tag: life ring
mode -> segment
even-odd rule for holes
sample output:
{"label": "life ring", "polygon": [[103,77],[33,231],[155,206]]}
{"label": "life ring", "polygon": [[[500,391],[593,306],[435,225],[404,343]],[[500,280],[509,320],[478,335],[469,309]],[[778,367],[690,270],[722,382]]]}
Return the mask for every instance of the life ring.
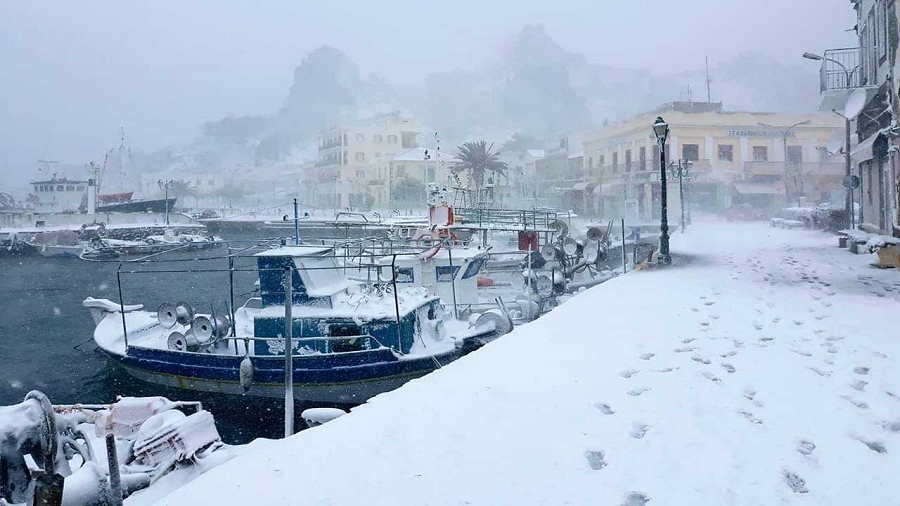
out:
{"label": "life ring", "polygon": [[419,229],[411,239],[417,247],[429,248],[420,255],[420,259],[424,261],[429,260],[435,256],[444,245],[452,245],[452,241],[456,240],[456,236],[453,232],[445,230],[427,229]]}
{"label": "life ring", "polygon": [[100,237],[105,237],[107,233],[107,230],[105,225],[106,224],[101,222],[98,227],[97,230],[97,235]]}

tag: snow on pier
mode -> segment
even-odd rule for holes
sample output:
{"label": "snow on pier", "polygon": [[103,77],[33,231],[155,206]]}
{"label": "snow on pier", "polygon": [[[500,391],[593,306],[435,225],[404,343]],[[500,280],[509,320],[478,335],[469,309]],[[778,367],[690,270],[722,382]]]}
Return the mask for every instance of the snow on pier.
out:
{"label": "snow on pier", "polygon": [[163,500],[163,504],[395,504],[642,505],[895,504],[900,496],[900,341],[896,330],[900,308],[900,272],[872,269],[870,255],[851,255],[835,246],[834,237],[811,231],[773,229],[764,224],[697,223],[687,234],[673,236],[675,267],[631,273],[589,290],[541,319],[436,372],[376,398],[345,416],[276,444],[258,447],[210,472]]}

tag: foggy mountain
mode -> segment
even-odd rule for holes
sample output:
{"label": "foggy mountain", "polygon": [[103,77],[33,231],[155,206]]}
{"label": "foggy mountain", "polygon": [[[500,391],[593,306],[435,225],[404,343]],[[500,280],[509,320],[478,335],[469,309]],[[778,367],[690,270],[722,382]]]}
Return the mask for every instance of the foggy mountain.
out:
{"label": "foggy mountain", "polygon": [[[648,69],[624,69],[589,63],[583,55],[563,49],[540,25],[527,25],[514,37],[498,59],[488,59],[473,70],[452,70],[431,75],[420,84],[395,86],[379,76],[360,77],[356,63],[338,49],[326,45],[315,50],[299,63],[280,110],[267,115],[230,117],[204,124],[197,139],[137,158],[137,166],[144,171],[189,169],[196,172],[220,172],[246,166],[262,166],[280,162],[298,163],[315,158],[315,132],[331,124],[401,110],[438,130],[446,143],[453,144],[475,136],[501,142],[516,133],[548,142],[561,133],[586,129],[604,122],[623,119],[669,101],[686,100],[689,85],[695,102],[706,100],[706,73],[702,68],[671,75],[653,75]],[[713,101],[724,101],[726,110],[745,110],[801,112],[814,110],[819,98],[815,73],[783,65],[762,54],[748,53],[710,67]]]}

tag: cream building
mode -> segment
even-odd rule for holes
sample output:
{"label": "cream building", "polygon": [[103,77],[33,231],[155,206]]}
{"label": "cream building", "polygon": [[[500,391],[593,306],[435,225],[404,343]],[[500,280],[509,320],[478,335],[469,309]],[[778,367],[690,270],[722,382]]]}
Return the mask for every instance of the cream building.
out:
{"label": "cream building", "polygon": [[[681,159],[692,161],[691,180],[685,183],[690,207],[696,211],[719,212],[735,203],[746,202],[772,210],[801,202],[842,201],[841,180],[844,168],[839,159],[829,155],[827,150],[843,134],[843,122],[833,114],[797,115],[723,111],[721,103],[674,102],[621,123],[605,126],[585,136],[584,144],[585,184],[579,185],[593,205],[588,205],[589,213],[607,218],[624,217],[630,221],[648,222],[659,218],[659,151],[651,126],[657,116],[662,116],[670,126],[666,157],[667,163]],[[669,203],[670,217],[679,210],[678,183],[669,180]]]}
{"label": "cream building", "polygon": [[318,134],[318,155],[316,165],[308,172],[307,183],[313,190],[315,205],[326,208],[371,208],[379,202],[386,202],[388,195],[387,179],[392,158],[419,146],[418,138],[423,129],[416,120],[402,117],[398,114],[390,114],[355,123],[334,125]]}

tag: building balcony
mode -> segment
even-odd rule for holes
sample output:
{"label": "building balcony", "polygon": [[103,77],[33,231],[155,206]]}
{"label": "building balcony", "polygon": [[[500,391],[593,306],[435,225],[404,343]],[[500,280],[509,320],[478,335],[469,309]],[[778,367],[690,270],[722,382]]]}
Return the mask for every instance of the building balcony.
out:
{"label": "building balcony", "polygon": [[861,87],[878,85],[876,76],[877,64],[876,52],[874,47],[857,47],[826,50],[823,56],[814,59],[821,58],[820,77],[820,92],[850,90]]}

